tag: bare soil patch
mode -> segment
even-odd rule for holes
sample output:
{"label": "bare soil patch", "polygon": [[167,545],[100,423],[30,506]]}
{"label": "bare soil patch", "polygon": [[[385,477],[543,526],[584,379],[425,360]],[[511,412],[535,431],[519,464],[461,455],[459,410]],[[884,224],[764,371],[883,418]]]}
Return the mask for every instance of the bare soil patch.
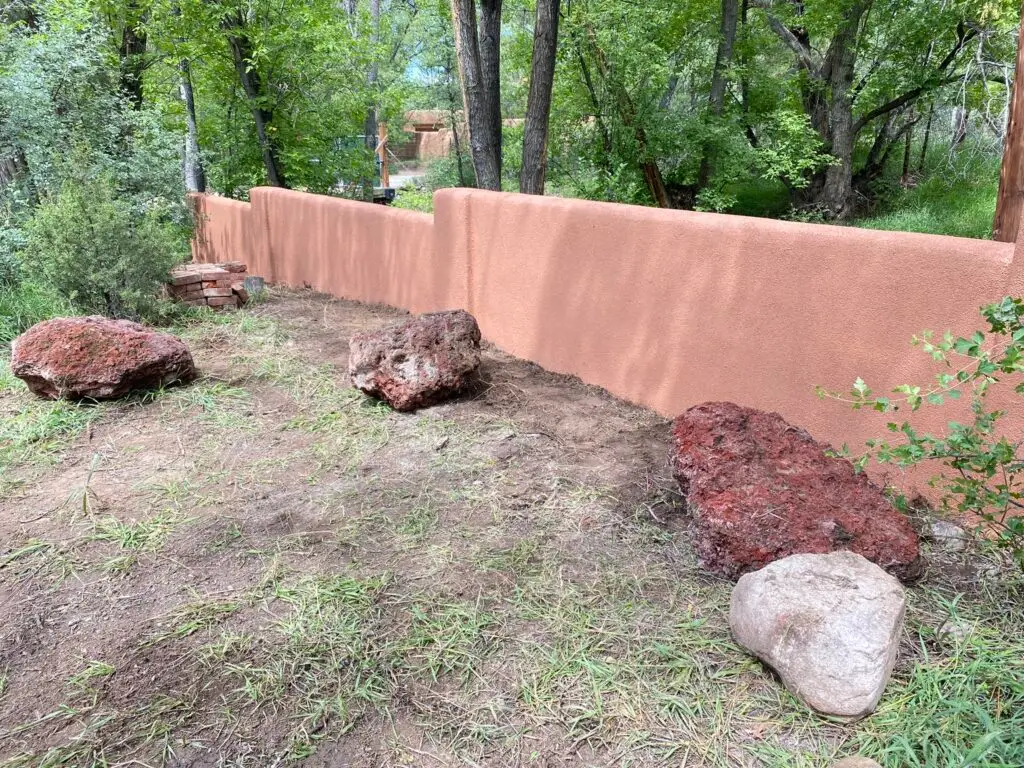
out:
{"label": "bare soil patch", "polygon": [[[922,672],[961,675],[977,654],[939,643],[934,630],[954,611],[982,626],[1010,681],[1024,679],[1023,657],[1008,628],[1021,619],[1020,583],[1003,577],[974,584],[977,608],[957,607],[940,573],[916,591],[900,669],[879,715],[855,726],[826,723],[788,696],[764,669],[733,645],[725,622],[730,584],[699,572],[687,539],[687,519],[668,466],[670,431],[666,420],[573,380],[487,348],[480,389],[458,401],[411,414],[398,414],[350,389],[345,374],[349,335],[396,321],[402,312],[284,291],[260,306],[223,316],[204,315],[182,328],[203,375],[197,383],[94,408],[37,402],[8,376],[0,380],[0,641],[0,765],[613,766],[818,766],[857,750],[901,766],[887,751],[912,717],[928,722],[927,699],[915,706]],[[968,739],[969,723],[943,739]]]}

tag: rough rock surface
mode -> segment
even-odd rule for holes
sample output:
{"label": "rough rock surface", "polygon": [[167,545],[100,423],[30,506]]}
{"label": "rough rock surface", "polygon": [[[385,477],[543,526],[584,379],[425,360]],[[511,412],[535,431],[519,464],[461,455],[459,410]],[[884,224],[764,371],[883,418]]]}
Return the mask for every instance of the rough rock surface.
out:
{"label": "rough rock surface", "polygon": [[355,386],[366,394],[384,400],[397,410],[408,411],[434,404],[457,395],[473,382],[480,364],[480,332],[475,319],[465,311],[455,310],[421,315],[399,326],[353,336],[350,342],[349,373]]}
{"label": "rough rock surface", "polygon": [[787,423],[781,416],[729,403],[705,403],[688,410],[674,421],[674,471],[695,519],[695,546],[703,567],[731,578],[792,554],[848,550],[857,552],[904,580],[919,577],[921,568],[917,536],[907,520],[889,504],[881,491],[844,459],[826,456],[827,445],[816,442],[808,433]]}
{"label": "rough rock surface", "polygon": [[897,580],[861,556],[849,551],[820,555],[810,554],[790,556],[740,578],[731,596],[730,625],[737,642],[777,672],[790,692],[819,712],[838,717],[856,719],[871,713],[880,699],[895,662],[905,611],[905,593]]}
{"label": "rough rock surface", "polygon": [[193,379],[196,371],[189,349],[181,340],[171,335],[153,331],[137,323],[93,316],[89,317],[60,318],[38,323],[12,342],[11,370],[38,396],[51,399],[110,399],[120,397],[133,390],[152,388]]}

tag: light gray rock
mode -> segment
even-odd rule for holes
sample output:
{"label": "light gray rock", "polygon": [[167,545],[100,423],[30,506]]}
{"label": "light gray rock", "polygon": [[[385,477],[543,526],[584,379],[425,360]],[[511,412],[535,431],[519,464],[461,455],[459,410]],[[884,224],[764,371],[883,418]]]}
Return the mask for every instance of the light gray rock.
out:
{"label": "light gray rock", "polygon": [[936,633],[939,640],[952,645],[958,645],[964,643],[975,632],[975,626],[971,623],[961,619],[950,617],[939,627]]}
{"label": "light gray rock", "polygon": [[740,578],[731,596],[730,624],[737,643],[777,672],[790,692],[820,713],[854,720],[872,713],[881,697],[895,662],[906,605],[904,590],[897,580],[859,554],[841,551],[827,554],[801,554],[784,558]]}
{"label": "light gray rock", "polygon": [[966,549],[968,542],[967,532],[959,526],[950,522],[942,520],[933,520],[929,526],[929,537],[935,547],[950,552],[960,552]]}
{"label": "light gray rock", "polygon": [[883,768],[875,761],[866,757],[855,756],[842,759],[834,764],[832,768]]}

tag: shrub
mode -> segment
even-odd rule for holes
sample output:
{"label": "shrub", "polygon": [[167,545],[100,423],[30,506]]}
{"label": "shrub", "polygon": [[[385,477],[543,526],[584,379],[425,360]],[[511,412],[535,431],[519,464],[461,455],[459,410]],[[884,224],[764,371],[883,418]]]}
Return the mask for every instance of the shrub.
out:
{"label": "shrub", "polygon": [[996,536],[997,543],[1009,549],[1019,566],[1024,569],[1024,442],[1019,434],[1012,438],[998,432],[997,425],[1006,412],[987,408],[987,396],[994,385],[1011,386],[1016,394],[1024,395],[1024,302],[1007,296],[999,302],[982,308],[981,312],[989,327],[988,332],[978,331],[966,338],[955,338],[949,331],[940,342],[927,330],[913,342],[945,367],[931,386],[903,384],[894,389],[893,397],[875,396],[862,379],[857,379],[849,396],[819,390],[819,396],[830,396],[849,402],[854,409],[868,407],[883,413],[893,413],[905,408],[913,412],[925,405],[936,406],[965,394],[970,398],[970,423],[950,422],[944,436],[918,432],[906,421],[893,421],[887,427],[898,439],[869,441],[867,452],[856,461],[860,469],[871,459],[908,468],[935,459],[946,469],[932,483],[943,491],[942,504],[943,510],[976,515]]}
{"label": "shrub", "polygon": [[91,183],[82,178],[66,181],[59,194],[41,203],[34,212],[27,226],[28,241],[23,265],[28,276],[39,283],[51,287],[78,311],[134,319],[150,318],[159,312],[158,292],[166,279],[169,270],[187,256],[187,230],[169,215],[169,206],[152,199],[142,206],[137,200],[116,195],[111,178],[99,174]]}

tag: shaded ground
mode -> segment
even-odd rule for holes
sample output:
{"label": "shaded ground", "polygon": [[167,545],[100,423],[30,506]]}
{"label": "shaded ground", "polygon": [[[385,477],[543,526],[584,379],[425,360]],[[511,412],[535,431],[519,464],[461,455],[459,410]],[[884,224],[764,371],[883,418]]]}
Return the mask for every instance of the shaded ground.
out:
{"label": "shaded ground", "polygon": [[[668,471],[668,423],[573,380],[487,350],[484,385],[469,398],[414,414],[397,414],[349,389],[344,374],[349,334],[395,320],[400,312],[287,292],[245,312],[200,318],[183,328],[205,377],[192,386],[92,408],[38,402],[0,369],[0,765],[457,766],[825,766],[834,756],[861,751],[889,765],[956,766],[981,742],[979,765],[1010,765],[1024,750],[1024,639],[1020,580],[1004,571],[978,575],[978,558],[938,570],[914,593],[900,666],[878,714],[858,725],[830,724],[807,712],[730,640],[726,619],[729,584],[704,575],[695,566],[686,533],[687,519]],[[935,631],[951,613],[965,617],[967,640],[939,639]]]}

